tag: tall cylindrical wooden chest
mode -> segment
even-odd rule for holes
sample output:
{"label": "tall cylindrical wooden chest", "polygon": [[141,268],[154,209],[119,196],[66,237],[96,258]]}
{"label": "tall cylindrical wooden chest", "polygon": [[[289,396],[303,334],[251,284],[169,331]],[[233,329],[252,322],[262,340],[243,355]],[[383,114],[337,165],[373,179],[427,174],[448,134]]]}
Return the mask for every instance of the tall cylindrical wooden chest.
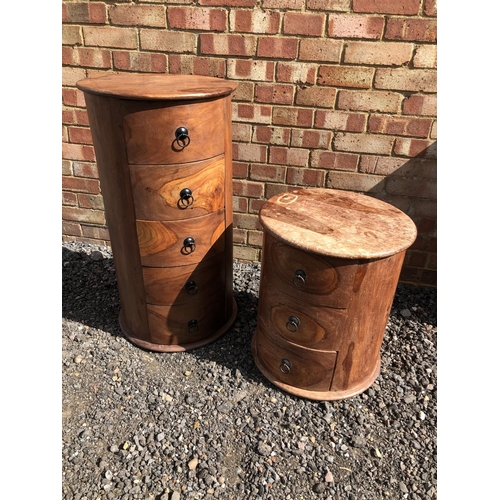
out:
{"label": "tall cylindrical wooden chest", "polygon": [[380,372],[380,348],[406,250],[416,238],[416,229],[412,220],[395,207],[366,195],[330,189],[295,189],[273,197],[261,207],[260,220],[264,229],[264,236],[257,327],[252,340],[253,355],[259,370],[275,385],[297,396],[319,400],[343,399],[360,393],[371,385]]}
{"label": "tall cylindrical wooden chest", "polygon": [[117,277],[121,306],[119,321],[123,332],[133,343],[150,350],[165,352],[193,349],[214,341],[229,329],[236,317],[236,304],[233,297],[232,272],[232,178],[231,95],[236,87],[235,83],[216,78],[188,75],[112,74],[78,81],[77,87],[84,92]]}

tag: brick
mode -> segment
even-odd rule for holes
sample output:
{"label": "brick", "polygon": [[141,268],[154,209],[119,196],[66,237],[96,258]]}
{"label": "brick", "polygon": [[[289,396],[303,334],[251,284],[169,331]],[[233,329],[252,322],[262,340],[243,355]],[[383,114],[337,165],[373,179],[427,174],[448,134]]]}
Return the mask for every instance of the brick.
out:
{"label": "brick", "polygon": [[308,128],[312,126],[313,116],[313,111],[309,109],[305,109],[293,107],[273,107],[272,122],[275,125],[279,125],[296,126]]}
{"label": "brick", "polygon": [[230,20],[230,31],[236,32],[260,33],[265,34],[276,34],[279,32],[280,24],[280,13],[276,11],[262,10],[230,10],[229,18]]}
{"label": "brick", "polygon": [[341,52],[342,52],[343,42],[335,40],[308,38],[303,38],[300,43],[299,56],[299,60],[311,61],[334,62],[340,62]]}
{"label": "brick", "polygon": [[428,259],[427,268],[435,270],[437,269],[437,254],[435,253],[432,253],[428,254]]}
{"label": "brick", "polygon": [[344,11],[346,12],[350,10],[350,0],[307,0],[307,9],[312,10],[331,11],[335,11],[339,12]]}
{"label": "brick", "polygon": [[161,52],[188,53],[194,53],[196,50],[196,35],[191,33],[177,32],[170,32],[166,31],[149,29],[145,28],[146,29],[141,29],[140,36],[142,50],[149,50]]}
{"label": "brick", "polygon": [[78,200],[77,195],[76,193],[63,191],[62,194],[62,204],[64,205],[73,206],[77,206],[78,204]]}
{"label": "brick", "polygon": [[250,178],[255,181],[264,181],[281,182],[285,182],[286,172],[286,167],[284,166],[272,165],[267,164],[263,165],[251,165],[250,170]]}
{"label": "brick", "polygon": [[[238,244],[246,244],[247,242],[247,237],[248,231],[246,230],[239,229],[233,228],[233,243]],[[240,210],[236,210],[233,205],[233,211],[237,212]],[[241,198],[239,198],[239,199],[247,201],[247,199]],[[234,204],[235,197],[233,197],[233,202]]]}
{"label": "brick", "polygon": [[97,179],[99,177],[98,172],[97,165],[94,163],[83,162],[79,162],[75,161],[73,164],[74,177],[82,177],[93,178]]}
{"label": "brick", "polygon": [[117,51],[113,51],[113,63],[114,69],[120,70],[141,72],[154,73],[165,73],[167,66],[167,58],[164,54],[160,54],[139,52]]}
{"label": "brick", "polygon": [[337,151],[366,153],[386,155],[390,155],[394,141],[394,138],[389,136],[377,136],[369,134],[356,134],[339,132],[333,139],[333,149]]}
{"label": "brick", "polygon": [[388,68],[381,68],[376,70],[374,82],[374,87],[378,89],[384,89],[419,92],[436,92],[437,88],[437,74],[435,70],[396,68],[392,69]]}
{"label": "brick", "polygon": [[348,172],[330,171],[328,174],[326,184],[329,188],[366,193],[368,192],[373,193],[378,193],[383,191],[385,178],[380,176],[371,175]]}
{"label": "brick", "polygon": [[268,199],[272,198],[274,196],[285,192],[289,192],[294,189],[294,186],[289,186],[285,184],[266,183],[265,188],[265,198]]}
{"label": "brick", "polygon": [[121,5],[111,5],[109,8],[109,13],[111,24],[118,25],[155,27],[166,28],[165,6],[145,5]]}
{"label": "brick", "polygon": [[[238,214],[234,214],[234,226],[240,229],[248,229],[253,230],[262,229],[257,215],[249,214],[242,214],[236,213]],[[257,184],[262,185],[261,182]]]}
{"label": "brick", "polygon": [[69,160],[62,160],[62,175],[70,176],[73,175],[72,162]]}
{"label": "brick", "polygon": [[248,176],[249,165],[248,164],[234,161],[232,162],[233,170],[233,178],[246,179]]}
{"label": "brick", "polygon": [[104,24],[106,21],[106,7],[105,3],[99,3],[95,2],[91,3],[70,3],[66,2],[62,4],[62,21],[66,23],[89,24],[87,23],[96,24]]}
{"label": "brick", "polygon": [[226,60],[222,58],[208,57],[201,57],[190,55],[183,55],[171,54],[169,57],[169,72],[173,74],[191,74],[225,78],[226,72]]}
{"label": "brick", "polygon": [[383,156],[365,155],[361,155],[359,167],[359,172],[382,175],[392,175],[408,161],[407,159]]}
{"label": "brick", "polygon": [[294,59],[297,55],[298,43],[299,43],[297,38],[283,37],[258,37],[257,57],[266,57],[278,59]]}
{"label": "brick", "polygon": [[84,107],[86,106],[83,92],[75,88],[62,88],[62,96],[63,104],[67,106]]}
{"label": "brick", "polygon": [[90,46],[108,47],[115,48],[134,49],[138,48],[138,43],[136,30],[133,28],[120,28],[107,26],[105,27],[84,27],[83,30],[85,45]]}
{"label": "brick", "polygon": [[436,219],[431,219],[425,218],[420,220],[417,224],[417,230],[420,235],[429,236],[436,236]]}
{"label": "brick", "polygon": [[269,162],[273,164],[286,165],[307,166],[309,157],[309,151],[305,149],[293,148],[280,147],[276,146],[271,146],[270,151]]}
{"label": "brick", "polygon": [[293,34],[309,36],[323,36],[326,19],[326,15],[324,14],[296,12],[285,12],[283,22],[283,34]]}
{"label": "brick", "polygon": [[297,62],[277,62],[277,82],[302,83],[314,84],[316,80],[316,64]]}
{"label": "brick", "polygon": [[262,0],[262,7],[266,9],[277,9],[296,10],[300,10],[303,8],[303,4],[304,0]]}
{"label": "brick", "polygon": [[282,104],[292,104],[294,97],[294,85],[276,84],[257,84],[255,87],[255,102]]}
{"label": "brick", "polygon": [[424,217],[437,219],[437,204],[435,201],[425,200],[415,200],[413,204],[413,212],[416,217]]}
{"label": "brick", "polygon": [[314,169],[300,168],[289,167],[287,173],[287,183],[294,185],[317,187],[323,187],[325,183],[325,172],[321,170]]}
{"label": "brick", "polygon": [[82,232],[80,224],[74,223],[75,222],[62,221],[62,233],[63,235],[72,236],[81,236]]}
{"label": "brick", "polygon": [[291,146],[300,148],[323,149],[328,149],[332,138],[332,133],[325,131],[308,130],[298,129],[292,129],[292,135]]}
{"label": "brick", "polygon": [[290,141],[291,132],[290,128],[274,127],[256,126],[255,128],[253,140],[254,142],[271,144],[284,146],[289,145]]}
{"label": "brick", "polygon": [[353,11],[357,12],[386,14],[409,15],[417,15],[419,12],[421,0],[353,0]]}
{"label": "brick", "polygon": [[259,81],[272,81],[274,78],[274,73],[275,63],[271,61],[257,60],[229,59],[227,62],[227,76],[231,79],[244,79]]}
{"label": "brick", "polygon": [[252,132],[252,126],[248,124],[238,123],[232,123],[232,141],[248,142],[247,143],[251,142]]}
{"label": "brick", "polygon": [[62,187],[64,190],[85,192],[93,194],[99,194],[100,192],[99,181],[94,179],[79,178],[63,176],[62,181]]}
{"label": "brick", "polygon": [[361,172],[412,178],[424,180],[437,180],[437,162],[432,159],[410,158],[386,157],[370,155],[362,155],[360,160],[359,171]]}
{"label": "brick", "polygon": [[62,209],[62,215],[63,219],[73,221],[83,222],[97,224],[105,224],[104,212],[102,211],[88,209],[84,209],[75,207],[68,207],[64,206]]}
{"label": "brick", "polygon": [[373,112],[375,111],[391,113],[396,113],[400,110],[402,98],[402,95],[394,92],[372,91],[373,90],[361,91],[340,90],[337,105],[339,109],[346,110],[368,111]]}
{"label": "brick", "polygon": [[406,257],[406,263],[408,266],[421,268],[425,267],[426,261],[427,263],[427,258],[428,254],[425,252],[419,252],[409,251]]}
{"label": "brick", "polygon": [[84,67],[111,68],[111,52],[107,50],[84,48],[75,48],[63,47],[63,64]]}
{"label": "brick", "polygon": [[168,7],[168,18],[169,28],[196,30],[225,31],[227,27],[226,11],[222,9],[218,9],[198,7]]}
{"label": "brick", "polygon": [[406,114],[416,115],[433,116],[437,115],[437,95],[411,95],[404,100],[403,105],[403,113]]}
{"label": "brick", "polygon": [[394,150],[395,154],[403,156],[426,158],[436,158],[437,152],[436,150],[437,146],[437,142],[430,140],[402,138],[397,138],[396,141]]}
{"label": "brick", "polygon": [[314,86],[312,87],[297,87],[296,104],[298,105],[331,108],[334,106],[336,97],[337,90],[333,88],[327,87]]}
{"label": "brick", "polygon": [[63,109],[62,113],[63,117],[63,123],[70,125],[89,125],[88,115],[85,109]]}
{"label": "brick", "polygon": [[72,143],[87,144],[92,144],[92,138],[91,133],[89,128],[75,127],[69,127],[69,138]]}
{"label": "brick", "polygon": [[262,145],[254,144],[250,144],[234,143],[232,150],[233,158],[234,160],[250,162],[258,162],[265,163],[267,159],[267,147]]}
{"label": "brick", "polygon": [[367,67],[358,66],[331,66],[323,65],[319,67],[318,74],[318,84],[337,87],[344,87],[368,89],[371,88],[372,83],[375,72],[375,69]]}
{"label": "brick", "polygon": [[63,143],[62,151],[64,159],[91,161],[95,161],[94,150],[92,146],[66,143]]}
{"label": "brick", "polygon": [[360,132],[364,131],[366,124],[366,115],[358,113],[351,113],[340,111],[330,111],[318,110],[316,113],[316,117],[314,126],[317,128],[324,128],[332,130],[339,130],[353,132]]}
{"label": "brick", "polygon": [[233,194],[237,196],[245,196],[251,198],[259,198],[264,196],[264,186],[262,182],[258,182],[243,180],[233,179]]}
{"label": "brick", "polygon": [[349,38],[372,39],[381,39],[383,33],[385,21],[383,17],[379,16],[370,16],[351,14],[331,14],[328,18],[328,36],[335,38]]}
{"label": "brick", "polygon": [[359,159],[359,155],[347,153],[340,153],[325,151],[313,151],[311,157],[311,166],[313,167],[325,169],[335,170],[356,171]]}
{"label": "brick", "polygon": [[[199,0],[199,5],[206,6],[212,6],[233,7],[256,7],[257,3],[257,0]],[[189,0],[185,3],[192,3],[192,0]],[[177,1],[174,3],[183,3]]]}
{"label": "brick", "polygon": [[431,128],[430,137],[432,139],[437,139],[437,121],[438,120],[434,121]]}
{"label": "brick", "polygon": [[437,68],[437,45],[421,45],[416,47],[414,56],[413,57],[413,67],[418,68]]}
{"label": "brick", "polygon": [[82,31],[80,26],[74,26],[62,25],[62,45],[81,45],[83,42]]}
{"label": "brick", "polygon": [[62,86],[69,86],[74,87],[77,81],[86,78],[87,74],[85,68],[69,67],[62,67]]}
{"label": "brick", "polygon": [[259,262],[260,258],[259,257],[259,250],[257,249],[246,246],[244,247],[235,245],[233,248],[233,256],[236,261],[245,262]]}
{"label": "brick", "polygon": [[422,42],[436,42],[437,38],[437,24],[436,19],[414,18],[388,18],[385,31],[385,38],[389,40],[398,40]]}
{"label": "brick", "polygon": [[90,226],[82,224],[82,235],[89,238],[97,240],[103,240],[108,241],[110,240],[109,233],[108,229],[104,227]]}
{"label": "brick", "polygon": [[240,56],[254,56],[256,52],[257,39],[255,36],[234,34],[199,34],[200,44],[200,53],[205,54]]}
{"label": "brick", "polygon": [[391,135],[399,135],[426,138],[428,137],[432,123],[432,120],[428,118],[413,118],[390,115],[382,115],[372,114],[369,119],[368,126],[368,131],[374,133],[381,133]]}
{"label": "brick", "polygon": [[437,0],[424,0],[424,6],[423,10],[425,15],[427,16],[436,17],[437,15]]}
{"label": "brick", "polygon": [[388,194],[392,194],[401,195],[420,198],[431,199],[435,200],[437,195],[436,182],[428,180],[428,181],[417,179],[419,180],[391,176],[386,178],[386,184],[385,189]]}
{"label": "brick", "polygon": [[271,106],[256,105],[239,103],[233,103],[232,112],[232,116],[234,121],[238,121],[256,123],[260,123],[269,124],[271,121]]}
{"label": "brick", "polygon": [[350,64],[386,65],[399,66],[404,65],[409,63],[413,54],[413,45],[408,43],[382,42],[363,42],[350,42],[346,43],[344,55],[344,62]]}
{"label": "brick", "polygon": [[261,231],[249,231],[248,234],[248,243],[251,245],[262,247],[263,243],[263,232]]}
{"label": "brick", "polygon": [[94,195],[83,193],[78,193],[78,200],[80,208],[88,208],[93,209],[104,210],[104,206],[103,199],[101,195]]}
{"label": "brick", "polygon": [[[238,101],[253,101],[255,84],[252,82],[239,81],[238,86],[231,96],[233,96],[233,100]],[[212,59],[214,58],[209,58]]]}

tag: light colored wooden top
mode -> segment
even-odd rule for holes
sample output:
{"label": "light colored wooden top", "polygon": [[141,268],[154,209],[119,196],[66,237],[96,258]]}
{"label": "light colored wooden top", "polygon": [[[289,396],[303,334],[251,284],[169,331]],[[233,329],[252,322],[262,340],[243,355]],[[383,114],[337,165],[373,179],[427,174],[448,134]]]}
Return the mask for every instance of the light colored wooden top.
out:
{"label": "light colored wooden top", "polygon": [[237,87],[237,83],[223,79],[205,76],[171,74],[118,74],[114,73],[104,76],[88,78],[78,81],[75,85],[82,91],[94,94],[127,99],[150,100],[188,100],[221,97],[231,94]]}
{"label": "light colored wooden top", "polygon": [[414,223],[406,214],[389,204],[366,195],[345,191],[320,188],[294,190],[274,196],[261,207],[260,220],[266,231],[288,244],[303,250],[333,257],[348,258],[375,258],[386,257],[407,249],[415,240],[417,231]]}

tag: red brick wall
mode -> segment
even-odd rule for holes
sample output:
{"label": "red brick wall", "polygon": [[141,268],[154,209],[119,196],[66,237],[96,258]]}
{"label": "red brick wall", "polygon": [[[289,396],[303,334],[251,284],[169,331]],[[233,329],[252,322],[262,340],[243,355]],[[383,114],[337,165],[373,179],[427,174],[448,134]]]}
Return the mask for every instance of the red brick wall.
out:
{"label": "red brick wall", "polygon": [[213,0],[78,1],[63,1],[62,94],[63,106],[63,239],[88,240],[102,245],[109,242],[83,94],[74,85],[80,79],[110,72],[144,72],[198,74],[230,79],[240,82],[233,99],[234,217],[235,259],[243,261],[259,261],[262,237],[258,222],[258,209],[267,198],[295,186],[319,186],[367,193],[399,207],[415,221],[419,235],[414,245],[408,251],[401,277],[402,282],[436,286],[436,0]]}

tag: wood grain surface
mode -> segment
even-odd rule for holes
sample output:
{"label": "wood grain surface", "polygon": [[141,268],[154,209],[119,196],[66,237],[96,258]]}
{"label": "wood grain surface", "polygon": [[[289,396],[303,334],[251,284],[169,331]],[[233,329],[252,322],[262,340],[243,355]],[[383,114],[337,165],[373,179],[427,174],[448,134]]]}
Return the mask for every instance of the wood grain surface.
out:
{"label": "wood grain surface", "polygon": [[[130,166],[130,174],[136,215],[137,219],[150,220],[171,220],[184,219],[202,216],[216,211],[224,207],[225,200],[224,191],[225,159],[223,155],[215,158],[187,164],[176,164],[164,166]],[[193,199],[192,205],[186,207],[181,201],[180,192],[185,188],[191,189]]]}
{"label": "wood grain surface", "polygon": [[[123,124],[129,164],[174,164],[192,162],[210,158],[224,153],[224,132],[225,128],[224,113],[224,107],[221,98],[207,101],[171,102],[148,102],[122,101]],[[180,127],[187,127],[190,143],[182,149],[176,141],[176,130]]]}
{"label": "wood grain surface", "polygon": [[260,220],[264,228],[275,237],[300,249],[329,256],[352,259],[385,257],[407,249],[414,242],[417,233],[415,225],[407,215],[391,205],[369,196],[351,192],[321,188],[295,189],[275,196],[261,206]]}

